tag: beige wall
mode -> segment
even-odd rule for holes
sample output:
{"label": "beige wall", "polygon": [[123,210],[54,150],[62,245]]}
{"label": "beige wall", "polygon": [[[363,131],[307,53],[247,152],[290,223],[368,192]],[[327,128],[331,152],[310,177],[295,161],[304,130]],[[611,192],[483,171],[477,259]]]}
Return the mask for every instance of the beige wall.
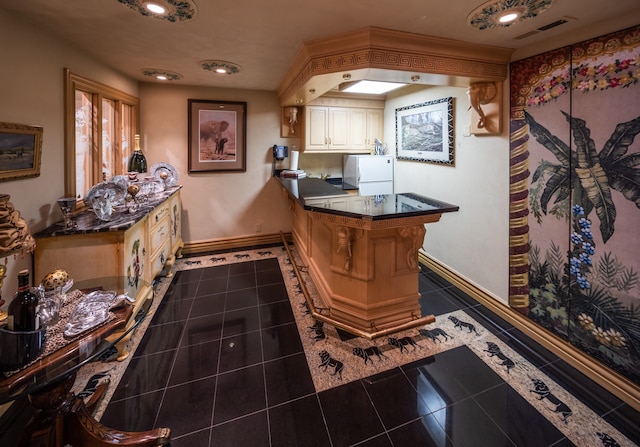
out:
{"label": "beige wall", "polygon": [[[272,168],[271,148],[275,144],[290,144],[280,137],[279,102],[275,92],[180,86],[163,84],[145,83],[140,85],[142,144],[150,167],[155,162],[168,162],[176,168],[182,188],[181,196],[183,203],[183,241],[191,243],[260,234],[267,234],[290,231],[290,214],[278,184],[271,176]],[[188,99],[247,102],[247,172],[219,172],[188,174]],[[255,231],[260,225],[260,232]]]}
{"label": "beige wall", "polygon": [[[44,127],[41,170],[41,175],[35,178],[15,180],[0,183],[0,193],[10,194],[12,202],[27,222],[31,231],[36,232],[61,219],[56,200],[64,195],[64,177],[63,90],[63,70],[66,66],[75,72],[137,96],[137,83],[74,50],[72,46],[53,39],[8,13],[0,11],[0,50],[2,57],[0,76],[0,121],[40,126]],[[12,297],[17,285],[17,272],[23,268],[31,268],[31,256],[8,260],[7,280],[2,288],[5,299]]]}
{"label": "beige wall", "polygon": [[[423,247],[426,253],[471,282],[484,289],[505,304],[508,298],[508,208],[509,148],[508,127],[504,121],[502,136],[463,136],[464,127],[470,125],[471,115],[466,89],[451,87],[427,87],[406,95],[399,93],[386,101],[384,124],[385,141],[391,153],[395,155],[396,148],[395,109],[436,99],[454,97],[454,124],[455,166],[439,165],[414,161],[395,160],[395,189],[396,193],[413,192],[460,206],[459,212],[443,215],[440,221],[426,226],[427,231]],[[508,116],[505,109],[504,120]]]}

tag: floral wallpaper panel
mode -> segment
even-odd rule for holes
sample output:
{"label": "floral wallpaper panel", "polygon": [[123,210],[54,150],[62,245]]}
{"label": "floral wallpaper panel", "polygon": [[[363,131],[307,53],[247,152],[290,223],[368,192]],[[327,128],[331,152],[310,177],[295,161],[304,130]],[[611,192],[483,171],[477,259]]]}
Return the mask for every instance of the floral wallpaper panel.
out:
{"label": "floral wallpaper panel", "polygon": [[640,26],[511,63],[511,67],[510,174],[510,305],[543,326],[634,382],[640,384],[640,207],[640,137],[640,57]]}

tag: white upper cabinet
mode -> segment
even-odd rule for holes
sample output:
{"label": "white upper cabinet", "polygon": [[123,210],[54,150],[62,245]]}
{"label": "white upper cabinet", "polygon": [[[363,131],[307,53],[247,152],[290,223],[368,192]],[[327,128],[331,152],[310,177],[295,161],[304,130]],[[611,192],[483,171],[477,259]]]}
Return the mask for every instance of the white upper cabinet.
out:
{"label": "white upper cabinet", "polygon": [[342,151],[348,148],[349,115],[347,109],[321,106],[309,106],[305,108],[305,146],[304,150],[309,152],[314,151]]}
{"label": "white upper cabinet", "polygon": [[305,107],[303,133],[303,151],[308,152],[331,153],[368,153],[373,150],[376,137],[383,141],[383,108],[378,108],[333,106],[325,105],[309,105]]}

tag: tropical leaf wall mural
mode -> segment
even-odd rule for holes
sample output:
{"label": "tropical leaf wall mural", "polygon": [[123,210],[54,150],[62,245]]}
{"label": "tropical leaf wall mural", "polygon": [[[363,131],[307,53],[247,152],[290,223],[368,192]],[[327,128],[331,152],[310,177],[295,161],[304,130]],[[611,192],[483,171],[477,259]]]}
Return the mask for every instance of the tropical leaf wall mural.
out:
{"label": "tropical leaf wall mural", "polygon": [[515,62],[511,66],[511,112],[510,305],[603,364],[640,386],[640,137],[640,26]]}

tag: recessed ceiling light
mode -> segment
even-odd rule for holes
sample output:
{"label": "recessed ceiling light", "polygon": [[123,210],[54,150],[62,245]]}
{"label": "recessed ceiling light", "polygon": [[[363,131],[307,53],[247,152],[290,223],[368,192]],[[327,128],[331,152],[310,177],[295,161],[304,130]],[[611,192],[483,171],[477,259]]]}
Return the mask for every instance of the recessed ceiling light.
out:
{"label": "recessed ceiling light", "polygon": [[407,84],[388,82],[378,81],[362,80],[349,85],[348,87],[341,89],[344,92],[352,93],[375,94],[383,94],[401,87]]}
{"label": "recessed ceiling light", "polygon": [[512,22],[518,18],[518,13],[512,12],[511,13],[507,13],[502,15],[498,18],[499,22],[504,23]]}
{"label": "recessed ceiling light", "polygon": [[155,0],[151,1],[141,0],[116,0],[120,3],[124,5],[146,17],[152,17],[171,22],[176,22],[190,20],[196,15],[196,7],[192,0]]}
{"label": "recessed ceiling light", "polygon": [[166,11],[166,9],[160,5],[159,5],[155,3],[146,3],[145,6],[150,12],[157,14],[164,14]]}
{"label": "recessed ceiling light", "polygon": [[182,75],[178,73],[168,71],[160,69],[150,68],[146,68],[141,70],[142,74],[146,76],[154,78],[158,80],[165,81],[174,81],[182,79]]}
{"label": "recessed ceiling light", "polygon": [[200,62],[201,67],[205,70],[212,71],[219,74],[234,74],[238,73],[242,69],[239,65],[232,62],[225,61],[219,60],[206,60]]}
{"label": "recessed ceiling light", "polygon": [[538,16],[552,6],[554,0],[492,0],[483,4],[471,12],[467,18],[467,22],[470,26],[483,30],[491,28],[501,28],[510,26]]}

